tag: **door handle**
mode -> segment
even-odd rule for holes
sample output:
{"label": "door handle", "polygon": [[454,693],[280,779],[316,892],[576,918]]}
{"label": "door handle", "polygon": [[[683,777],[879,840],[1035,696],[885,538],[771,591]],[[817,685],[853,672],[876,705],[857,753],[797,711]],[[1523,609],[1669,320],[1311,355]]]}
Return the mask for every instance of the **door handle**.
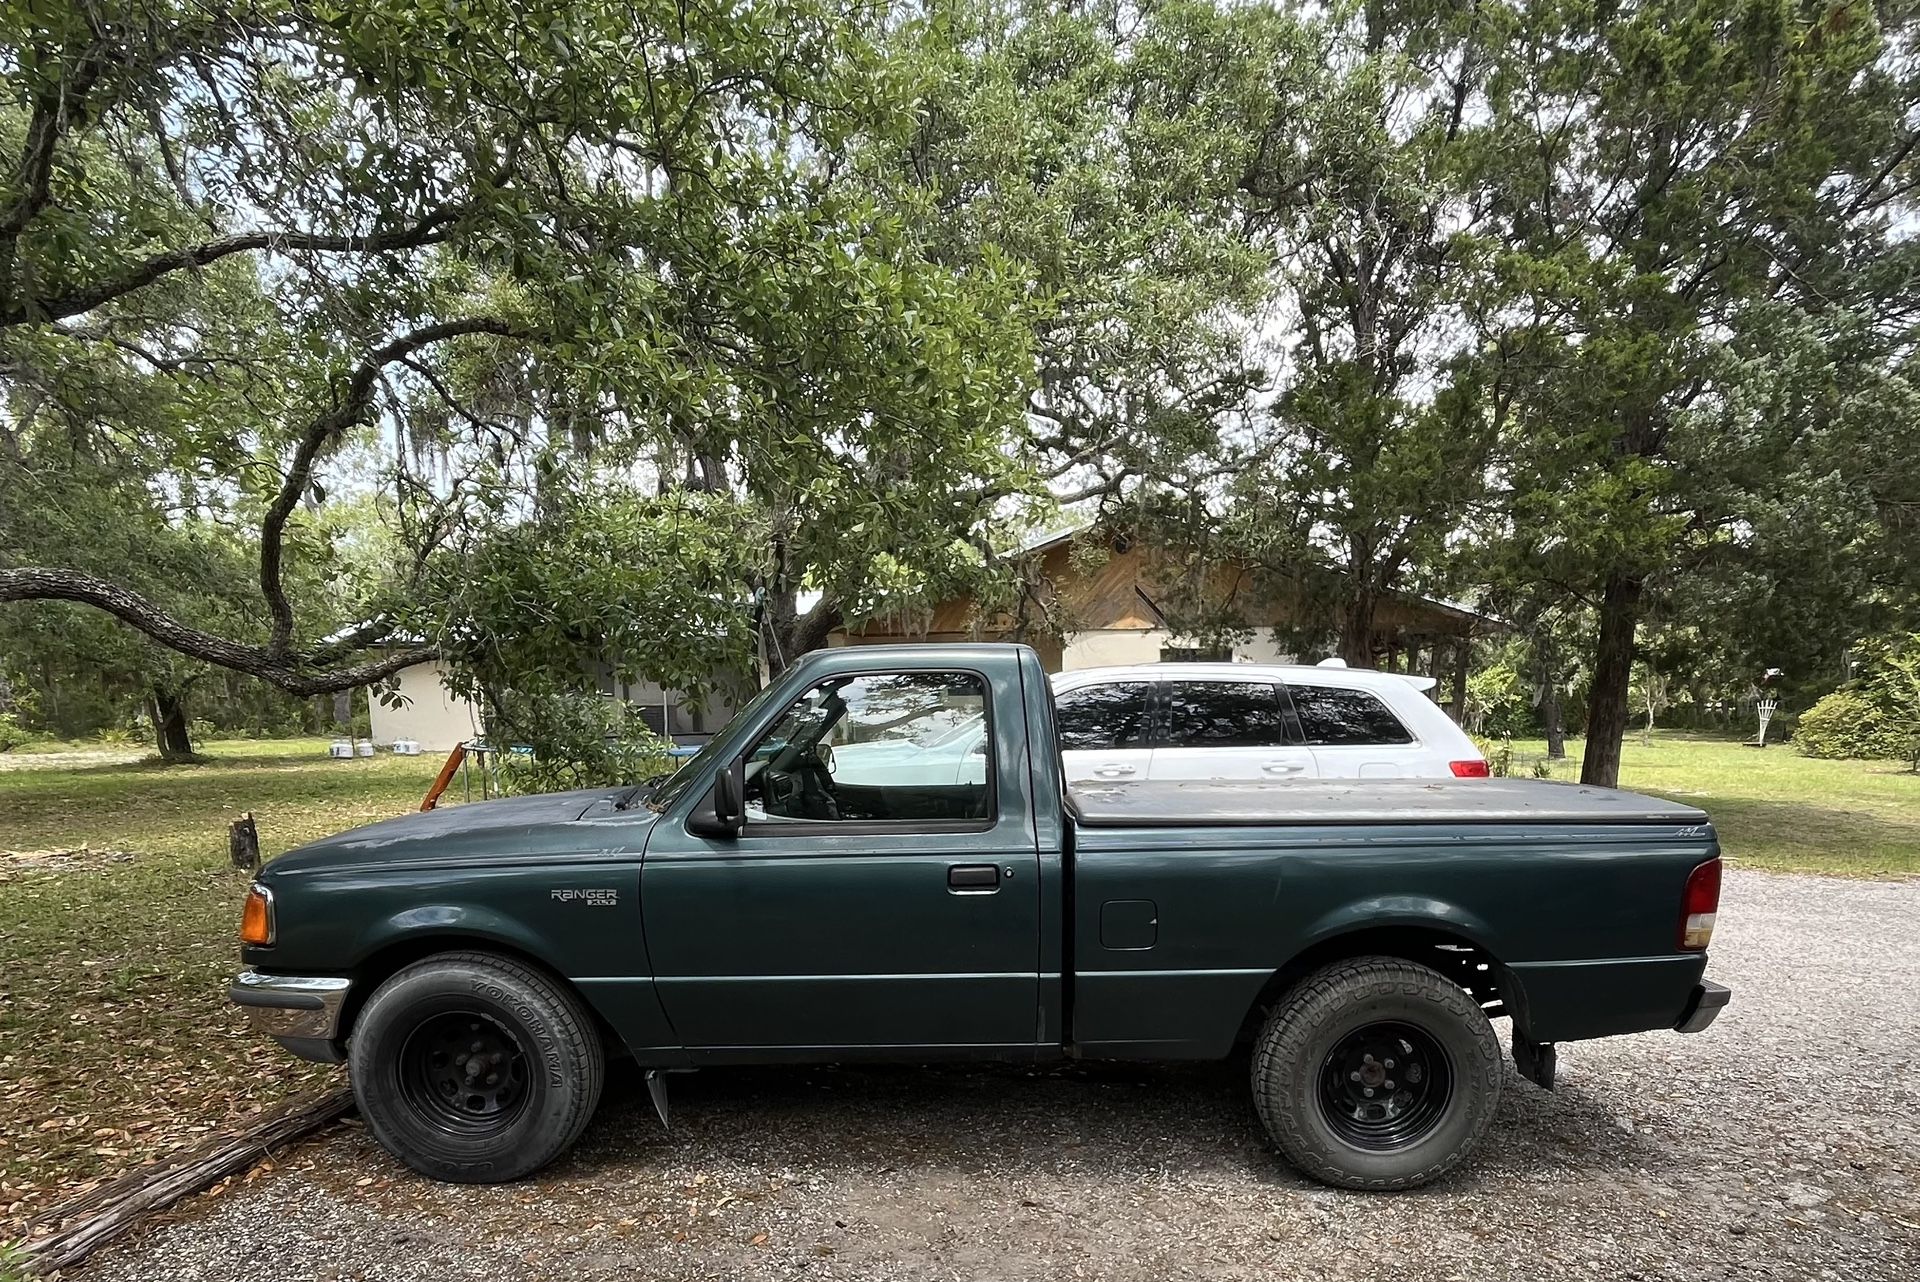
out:
{"label": "door handle", "polygon": [[1093,773],[1103,778],[1113,778],[1129,776],[1136,773],[1136,768],[1130,764],[1114,763],[1107,763],[1095,768]]}
{"label": "door handle", "polygon": [[1262,769],[1266,772],[1276,774],[1297,774],[1303,772],[1305,768],[1301,763],[1282,761],[1270,761],[1263,763]]}
{"label": "door handle", "polygon": [[951,865],[948,870],[947,883],[950,891],[962,893],[991,893],[998,890],[1001,880],[1001,871],[998,865],[993,864]]}

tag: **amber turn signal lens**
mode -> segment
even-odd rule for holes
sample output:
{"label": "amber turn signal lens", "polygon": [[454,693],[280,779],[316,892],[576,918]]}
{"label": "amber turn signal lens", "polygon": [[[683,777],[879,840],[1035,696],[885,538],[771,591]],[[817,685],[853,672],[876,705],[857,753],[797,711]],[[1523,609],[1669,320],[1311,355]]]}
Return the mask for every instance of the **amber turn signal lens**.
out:
{"label": "amber turn signal lens", "polygon": [[250,888],[244,904],[240,938],[243,944],[254,946],[267,946],[273,944],[274,928],[271,892],[256,882]]}

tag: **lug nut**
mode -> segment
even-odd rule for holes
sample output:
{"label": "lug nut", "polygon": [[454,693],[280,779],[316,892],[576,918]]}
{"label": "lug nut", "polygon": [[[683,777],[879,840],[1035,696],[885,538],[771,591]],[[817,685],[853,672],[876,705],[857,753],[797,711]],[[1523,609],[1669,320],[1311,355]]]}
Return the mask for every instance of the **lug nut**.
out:
{"label": "lug nut", "polygon": [[1351,1072],[1349,1075],[1349,1080],[1353,1082],[1358,1082],[1362,1080],[1362,1076],[1360,1072],[1356,1070]]}
{"label": "lug nut", "polygon": [[1363,1089],[1363,1093],[1366,1098],[1373,1098],[1375,1093],[1374,1088],[1368,1087]]}

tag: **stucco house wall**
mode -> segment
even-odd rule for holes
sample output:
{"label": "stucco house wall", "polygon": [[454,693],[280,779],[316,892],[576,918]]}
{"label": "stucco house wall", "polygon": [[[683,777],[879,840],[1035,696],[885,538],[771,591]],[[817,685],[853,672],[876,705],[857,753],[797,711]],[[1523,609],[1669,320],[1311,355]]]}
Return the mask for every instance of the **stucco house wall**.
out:
{"label": "stucco house wall", "polygon": [[377,694],[369,699],[370,735],[377,746],[388,747],[397,739],[415,739],[426,752],[446,752],[481,733],[481,720],[477,708],[467,700],[448,691],[444,683],[445,666],[437,660],[403,669],[397,676],[398,692],[405,700],[400,707],[384,707]]}

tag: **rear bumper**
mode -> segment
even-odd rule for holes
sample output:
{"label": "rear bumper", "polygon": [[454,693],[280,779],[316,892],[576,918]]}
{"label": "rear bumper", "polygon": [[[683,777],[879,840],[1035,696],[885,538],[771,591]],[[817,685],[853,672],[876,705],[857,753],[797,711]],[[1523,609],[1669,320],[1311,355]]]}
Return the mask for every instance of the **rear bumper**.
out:
{"label": "rear bumper", "polygon": [[1702,981],[1694,989],[1687,1006],[1674,1026],[1675,1030],[1682,1033],[1694,1033],[1706,1029],[1730,1001],[1731,991],[1729,987],[1710,981]]}
{"label": "rear bumper", "polygon": [[303,1058],[323,1062],[339,1062],[343,1057],[338,1044],[341,1013],[352,984],[346,978],[274,975],[245,970],[235,979],[228,993],[231,1001],[246,1011],[251,1029],[271,1036],[285,1048]]}

